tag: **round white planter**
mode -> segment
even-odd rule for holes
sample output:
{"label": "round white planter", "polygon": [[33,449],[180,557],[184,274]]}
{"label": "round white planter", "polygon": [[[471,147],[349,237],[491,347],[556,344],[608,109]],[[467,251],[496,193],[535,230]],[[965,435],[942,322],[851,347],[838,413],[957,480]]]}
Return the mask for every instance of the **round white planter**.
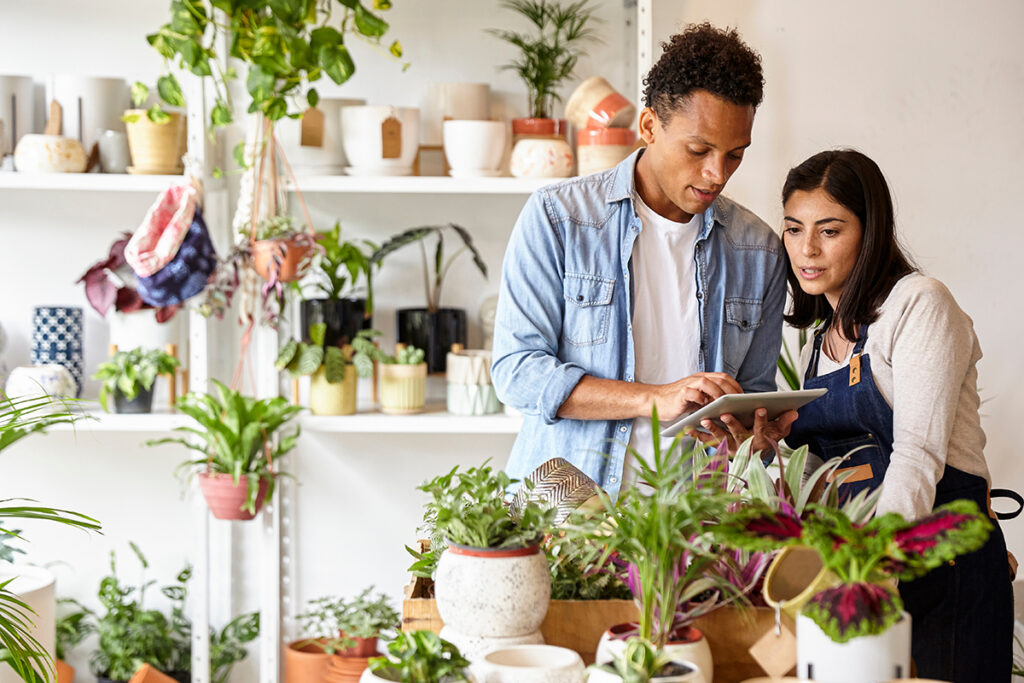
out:
{"label": "round white planter", "polygon": [[[6,588],[15,594],[33,610],[36,614],[24,614],[25,618],[32,623],[31,634],[52,658],[55,653],[55,624],[56,604],[55,589],[56,577],[46,569],[32,566],[8,565],[0,569],[0,582],[16,577]],[[22,683],[22,681],[7,664],[0,664],[0,683]]]}
{"label": "round white planter", "polygon": [[[690,627],[691,632],[695,632],[697,637],[686,641],[672,641],[666,644],[664,651],[674,660],[691,664],[697,668],[702,678],[709,682],[714,680],[713,658],[707,638],[696,628]],[[604,633],[599,642],[595,657],[595,663],[600,664],[610,663],[614,658],[621,655],[624,650],[626,641],[613,637],[613,632],[619,625]]]}
{"label": "round white planter", "polygon": [[[418,108],[368,105],[364,106],[346,106],[341,109],[341,132],[344,152],[350,166],[345,169],[349,175],[410,175],[419,147],[419,112]],[[383,139],[384,122],[389,119],[396,119],[400,125],[397,157],[385,157],[385,147]]]}
{"label": "round white planter", "polygon": [[579,654],[570,649],[548,645],[520,645],[493,650],[482,657],[475,666],[479,683],[584,683],[586,675],[583,661]]}
{"label": "round white planter", "polygon": [[[655,676],[651,681],[659,683],[712,683],[711,681],[704,678],[698,669],[688,662],[677,662],[677,663],[690,666],[691,671],[683,674],[664,676]],[[611,673],[600,669],[590,668],[588,674],[587,683],[621,683],[622,678],[616,674]]]}
{"label": "round white planter", "polygon": [[538,547],[496,550],[468,548],[452,545],[442,555],[436,572],[435,593],[438,610],[445,626],[442,636],[455,644],[470,661],[498,646],[517,644],[543,643],[539,628],[546,614],[550,599],[550,578],[546,559]]}
{"label": "round white planter", "polygon": [[302,119],[291,119],[286,117],[278,121],[275,127],[275,134],[284,149],[284,154],[296,176],[341,174],[347,164],[342,143],[342,121],[341,112],[344,107],[365,105],[366,101],[362,99],[338,98],[320,98],[316,108],[324,115],[320,146],[305,146],[301,144]]}
{"label": "round white planter", "polygon": [[843,643],[834,642],[809,618],[801,614],[796,621],[797,653],[797,674],[803,678],[834,683],[878,683],[906,677],[910,672],[911,646],[911,616],[904,612],[903,618],[882,634],[857,637]]}

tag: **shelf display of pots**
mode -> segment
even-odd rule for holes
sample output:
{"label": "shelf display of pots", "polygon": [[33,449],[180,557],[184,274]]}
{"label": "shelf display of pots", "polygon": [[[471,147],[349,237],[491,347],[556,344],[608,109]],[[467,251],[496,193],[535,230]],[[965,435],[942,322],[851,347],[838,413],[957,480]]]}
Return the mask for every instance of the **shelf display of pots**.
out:
{"label": "shelf display of pots", "polygon": [[232,475],[221,473],[203,473],[198,475],[201,492],[211,512],[215,518],[223,520],[236,520],[245,521],[253,519],[263,506],[268,486],[268,482],[262,478],[259,483],[255,501],[255,512],[250,512],[242,509],[248,494],[248,481],[243,476],[236,484]]}
{"label": "shelf display of pots", "polygon": [[396,311],[397,342],[425,349],[429,373],[445,372],[447,367],[447,354],[455,343],[465,348],[467,340],[467,316],[465,310],[454,308],[440,308],[434,311],[424,308],[407,308]]}
{"label": "shelf display of pots", "polygon": [[407,365],[381,362],[378,366],[379,378],[379,395],[382,412],[397,415],[419,413],[425,405],[426,392],[427,364]]}
{"label": "shelf display of pots", "polygon": [[455,644],[468,659],[475,661],[487,652],[500,647],[543,643],[540,627],[547,612],[550,599],[550,578],[546,558],[538,546],[498,549],[474,548],[450,543],[439,560],[435,578],[435,594],[438,610],[445,625],[440,634],[442,638]]}
{"label": "shelf display of pots", "polygon": [[285,238],[279,238],[255,241],[252,245],[253,264],[255,269],[263,279],[269,281],[273,279],[283,283],[293,282],[301,277],[303,268],[306,263],[313,244],[312,238],[308,234],[298,233]]}
{"label": "shelf display of pots", "polygon": [[317,415],[350,415],[356,413],[357,395],[357,374],[354,365],[347,364],[344,380],[336,383],[327,382],[325,366],[321,366],[310,378],[309,406],[312,414]]}
{"label": "shelf display of pots", "polygon": [[584,663],[579,654],[570,649],[548,645],[519,645],[493,650],[482,657],[476,665],[479,683],[583,683],[586,679]]}
{"label": "shelf display of pots", "polygon": [[341,110],[341,130],[344,152],[349,166],[344,170],[350,175],[383,176],[400,176],[411,175],[419,148],[419,109],[410,107],[382,106],[345,106]]}
{"label": "shelf display of pots", "polygon": [[858,636],[841,643],[836,642],[811,619],[801,614],[796,618],[797,660],[797,675],[807,679],[840,683],[863,683],[867,681],[879,682],[902,678],[910,673],[911,645],[911,616],[904,611],[901,619],[880,634]]}
{"label": "shelf display of pots", "polygon": [[183,172],[182,156],[185,152],[187,140],[186,129],[186,119],[182,113],[168,113],[170,120],[161,124],[155,123],[148,118],[144,109],[130,109],[125,112],[125,116],[130,119],[126,123],[127,136],[133,165],[127,169],[130,174],[158,174],[177,175]]}
{"label": "shelf display of pots", "polygon": [[490,378],[491,351],[482,350],[463,350],[448,352],[446,361],[447,397],[447,412],[457,415],[483,415],[495,413],[501,409]]}
{"label": "shelf display of pots", "polygon": [[[344,107],[366,105],[365,99],[321,97],[313,110],[316,115],[310,116],[309,109],[302,119],[281,118],[275,127],[275,135],[282,146],[284,154],[296,176],[342,174],[347,164],[341,134],[342,119],[341,112]],[[315,132],[311,130],[315,116]],[[304,145],[303,134],[306,128],[306,140]],[[317,144],[310,143],[310,138],[314,139]]]}
{"label": "shelf display of pots", "polygon": [[500,168],[505,149],[506,137],[506,123],[499,121],[477,120],[450,120],[443,123],[443,148],[450,169],[449,174],[453,177],[483,177],[500,175]]}
{"label": "shelf display of pots", "polygon": [[316,299],[302,301],[300,308],[300,319],[301,329],[308,330],[314,325],[322,323],[326,326],[324,342],[327,346],[343,346],[352,342],[358,332],[372,327],[372,317],[366,315],[366,299],[351,297],[339,299]]}
{"label": "shelf display of pots", "polygon": [[[680,632],[673,634],[671,640],[665,644],[664,652],[675,660],[690,663],[698,669],[702,678],[707,681],[714,681],[714,670],[712,652],[707,639],[697,627],[687,626]],[[613,626],[602,635],[596,652],[595,661],[598,665],[609,663],[624,652],[626,641],[619,637],[636,629],[638,625],[634,624],[620,624]]]}

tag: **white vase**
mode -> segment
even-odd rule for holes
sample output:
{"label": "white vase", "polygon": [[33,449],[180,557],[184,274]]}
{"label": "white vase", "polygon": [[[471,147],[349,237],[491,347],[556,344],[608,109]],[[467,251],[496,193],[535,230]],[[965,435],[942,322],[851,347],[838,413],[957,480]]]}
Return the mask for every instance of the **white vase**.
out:
{"label": "white vase", "polygon": [[[55,577],[49,570],[34,566],[8,565],[0,569],[0,582],[16,577],[7,587],[8,591],[12,592],[34,612],[23,615],[32,625],[29,631],[51,658],[55,656],[55,618],[56,614]],[[22,683],[22,681],[7,664],[0,664],[0,683]]]}
{"label": "white vase", "polygon": [[480,683],[584,683],[586,674],[583,661],[579,654],[570,649],[548,645],[520,645],[493,650],[482,657],[475,666]]}
{"label": "white vase", "polygon": [[901,619],[881,634],[855,637],[844,643],[835,642],[819,628],[813,620],[801,614],[796,618],[797,660],[797,675],[803,678],[834,683],[879,683],[908,676],[910,672],[911,646],[911,617],[905,611]]}
{"label": "white vase", "polygon": [[[481,655],[499,645],[537,643],[543,642],[539,628],[546,614],[550,599],[550,578],[546,559],[537,546],[513,549],[477,549],[453,545],[441,555],[435,578],[435,594],[438,611],[445,624],[445,631],[442,636],[454,643],[472,660],[472,654]],[[508,638],[517,639],[520,643],[509,643]],[[486,647],[490,639],[495,639],[491,647]]]}
{"label": "white vase", "polygon": [[[699,671],[702,677],[707,681],[714,681],[714,671],[712,654],[706,637],[697,628],[690,626],[687,631],[693,636],[685,640],[671,641],[665,644],[664,651],[675,660],[692,663]],[[599,642],[595,657],[595,663],[600,664],[610,663],[614,658],[620,656],[625,648],[626,640],[613,637],[616,630],[626,629],[631,630],[635,628],[634,624],[614,626],[603,634]]]}
{"label": "white vase", "polygon": [[[419,112],[417,108],[389,106],[352,106],[341,108],[341,129],[344,152],[349,165],[345,171],[350,175],[410,175],[419,149]],[[385,158],[385,146],[383,138],[384,122],[390,119],[396,119],[400,126],[397,156]]]}

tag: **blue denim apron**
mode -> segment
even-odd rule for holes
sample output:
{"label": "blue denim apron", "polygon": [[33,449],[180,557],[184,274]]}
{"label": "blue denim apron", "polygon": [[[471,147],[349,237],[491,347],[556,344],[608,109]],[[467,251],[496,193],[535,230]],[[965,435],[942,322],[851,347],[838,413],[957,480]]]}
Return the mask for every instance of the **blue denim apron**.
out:
{"label": "blue denim apron", "polygon": [[[901,582],[898,588],[907,610],[912,616],[912,653],[919,677],[966,683],[1001,683],[1009,681],[1012,659],[1013,601],[1004,537],[995,518],[992,532],[984,547],[937,569],[914,581]],[[848,366],[817,378],[823,335],[820,331],[815,335],[813,351],[804,380],[804,389],[827,387],[828,393],[803,407],[785,442],[793,448],[806,444],[811,452],[826,460],[851,454],[838,473],[853,468],[854,474],[839,488],[842,501],[865,489],[873,489],[882,483],[893,447],[893,412],[873,381],[870,358],[862,353],[867,337],[867,326],[862,326]],[[981,510],[990,510],[988,485],[984,479],[947,465],[936,489],[935,507],[962,498],[974,500]]]}

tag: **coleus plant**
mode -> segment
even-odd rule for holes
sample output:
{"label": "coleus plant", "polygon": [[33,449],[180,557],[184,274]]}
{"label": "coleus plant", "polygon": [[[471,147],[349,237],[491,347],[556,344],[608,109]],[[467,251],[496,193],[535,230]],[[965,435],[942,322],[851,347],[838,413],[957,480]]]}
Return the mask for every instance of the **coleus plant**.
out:
{"label": "coleus plant", "polygon": [[903,604],[890,579],[913,580],[960,555],[976,550],[984,544],[992,527],[973,500],[958,500],[937,508],[929,515],[914,522],[894,513],[878,516],[863,524],[854,523],[842,510],[810,503],[802,516],[785,504],[776,509],[765,503],[752,503],[727,516],[716,530],[716,536],[735,547],[763,551],[801,544],[817,550],[825,567],[838,577],[841,584],[816,593],[803,608],[803,614],[809,617],[835,642],[845,642],[855,637],[882,633],[900,618]]}
{"label": "coleus plant", "polygon": [[[154,310],[152,306],[145,303],[132,283],[134,276],[124,257],[124,250],[132,235],[125,231],[111,246],[107,258],[95,262],[76,282],[84,284],[86,297],[90,304],[101,316],[105,317],[113,306],[116,312],[129,313],[147,309]],[[173,305],[155,309],[156,322],[165,322],[173,317],[181,305]]]}

